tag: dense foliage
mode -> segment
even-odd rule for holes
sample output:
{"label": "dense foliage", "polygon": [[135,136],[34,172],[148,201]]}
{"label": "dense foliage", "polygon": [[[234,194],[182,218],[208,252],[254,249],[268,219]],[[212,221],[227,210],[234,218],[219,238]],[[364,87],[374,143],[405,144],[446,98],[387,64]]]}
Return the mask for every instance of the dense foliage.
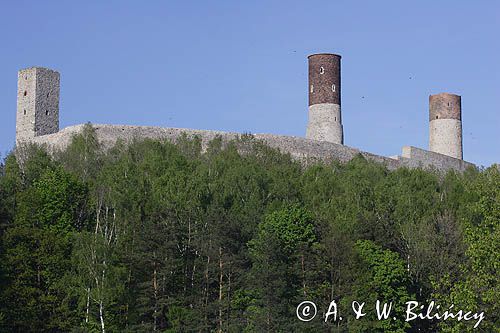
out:
{"label": "dense foliage", "polygon": [[[91,127],[87,126],[83,134],[77,135],[66,150],[51,156],[37,146],[19,147],[16,153],[6,157],[0,168],[0,332],[411,332],[471,332],[475,321],[405,320],[405,302],[415,300],[426,304],[435,299],[442,307],[485,312],[485,318],[474,332],[500,332],[500,230],[500,174],[497,168],[442,175],[428,171],[401,169],[392,172],[359,156],[346,164],[316,164],[306,167],[248,137],[227,145],[216,139],[203,152],[200,140],[181,139],[176,144],[146,140],[125,144],[119,143],[106,152],[102,150]],[[308,323],[296,318],[296,306],[304,300],[314,301],[318,309],[318,316]],[[394,303],[394,319],[378,320],[373,311],[377,300]],[[323,320],[332,300],[337,303],[343,320]],[[352,301],[365,302],[366,316],[356,321],[351,309]]]}

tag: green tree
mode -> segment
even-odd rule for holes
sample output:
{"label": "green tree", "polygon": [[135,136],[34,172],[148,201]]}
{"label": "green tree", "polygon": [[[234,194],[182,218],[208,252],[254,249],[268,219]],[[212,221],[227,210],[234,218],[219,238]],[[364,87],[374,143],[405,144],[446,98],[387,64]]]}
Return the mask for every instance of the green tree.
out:
{"label": "green tree", "polygon": [[472,194],[471,200],[465,203],[466,207],[462,220],[464,231],[464,241],[466,246],[465,255],[466,259],[460,267],[461,269],[458,275],[445,275],[437,284],[438,290],[447,290],[446,293],[434,293],[435,297],[449,305],[454,304],[456,309],[475,312],[484,312],[484,319],[477,328],[473,327],[476,322],[445,322],[440,325],[444,332],[500,332],[500,278],[500,230],[499,226],[500,218],[500,173],[498,168],[491,167],[466,184],[467,191]]}
{"label": "green tree", "polygon": [[307,255],[311,252],[311,248],[317,241],[315,227],[310,213],[297,205],[292,205],[267,214],[264,219],[259,225],[257,235],[249,244],[252,261],[252,269],[251,274],[257,298],[247,310],[247,315],[254,319],[249,325],[255,329],[276,332],[285,332],[293,329],[299,322],[295,320],[290,321],[294,314],[295,306],[300,303],[301,297],[307,296],[307,292],[311,288],[305,278],[309,259]]}
{"label": "green tree", "polygon": [[[485,311],[485,319],[478,329],[488,332],[498,330],[498,200],[498,169],[469,170],[463,174],[454,173],[440,174],[419,169],[400,169],[392,171],[359,155],[347,163],[311,163],[303,165],[247,134],[229,143],[217,137],[209,143],[184,135],[175,143],[159,140],[120,141],[105,150],[92,126],[88,124],[64,150],[49,155],[43,146],[21,145],[0,164],[0,331],[147,332],[179,331],[183,332],[271,332],[446,331],[456,332],[470,330],[473,325],[454,322],[424,321],[402,322],[401,307],[409,297],[423,303],[435,299],[442,303]],[[377,321],[373,314],[355,321],[348,314],[343,321],[324,323],[324,314],[331,300],[337,300],[342,314],[350,311],[350,300],[366,301],[370,310],[377,299],[393,302],[397,320]],[[303,300],[313,300],[318,306],[317,319],[304,324],[296,318],[295,307]]]}
{"label": "green tree", "polygon": [[[353,322],[349,327],[349,331],[356,332],[362,331],[379,332],[396,332],[400,333],[405,332],[410,328],[410,324],[405,321],[405,303],[416,298],[409,290],[409,282],[404,261],[400,258],[398,254],[389,250],[385,250],[371,241],[365,240],[358,240],[355,245],[359,258],[360,265],[358,268],[360,273],[353,289],[353,299],[362,302],[366,302],[365,311],[369,314],[361,319]],[[377,300],[383,303],[392,304],[392,311],[388,319],[380,320],[376,317],[373,311],[376,307]],[[384,308],[381,304],[380,309]]]}
{"label": "green tree", "polygon": [[6,286],[3,296],[10,306],[5,310],[5,320],[10,330],[23,332],[61,330],[70,329],[76,320],[73,310],[73,300],[66,298],[64,287],[64,276],[69,269],[72,245],[72,234],[83,227],[85,219],[86,187],[73,176],[56,167],[47,169],[39,178],[33,180],[33,185],[18,193],[15,221],[6,231],[4,237],[5,252],[2,259],[6,268]]}

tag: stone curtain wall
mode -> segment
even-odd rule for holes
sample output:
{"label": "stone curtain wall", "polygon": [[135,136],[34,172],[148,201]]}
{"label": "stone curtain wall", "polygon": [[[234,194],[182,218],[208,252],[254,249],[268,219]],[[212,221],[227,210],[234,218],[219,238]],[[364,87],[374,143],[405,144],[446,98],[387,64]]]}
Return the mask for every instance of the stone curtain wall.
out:
{"label": "stone curtain wall", "polygon": [[[299,137],[264,134],[254,134],[253,137],[257,140],[261,140],[271,147],[279,150],[284,153],[288,153],[295,159],[305,163],[317,161],[329,162],[334,161],[347,162],[359,154],[370,160],[385,164],[390,171],[402,167],[435,169],[441,171],[446,171],[451,169],[462,172],[469,167],[475,167],[474,164],[436,153],[413,147],[404,147],[402,156],[395,158],[389,158],[361,151],[357,149],[334,143],[311,140]],[[202,141],[202,148],[206,149],[209,142],[220,136],[225,142],[239,138],[242,134],[229,132],[145,126],[111,125],[93,125],[99,140],[103,145],[105,149],[110,148],[119,139],[129,142],[135,138],[165,139],[174,142],[184,134],[190,137],[199,136]],[[84,125],[76,125],[65,128],[57,133],[36,137],[32,140],[37,143],[47,145],[49,149],[64,149],[71,141],[72,136],[82,131]]]}

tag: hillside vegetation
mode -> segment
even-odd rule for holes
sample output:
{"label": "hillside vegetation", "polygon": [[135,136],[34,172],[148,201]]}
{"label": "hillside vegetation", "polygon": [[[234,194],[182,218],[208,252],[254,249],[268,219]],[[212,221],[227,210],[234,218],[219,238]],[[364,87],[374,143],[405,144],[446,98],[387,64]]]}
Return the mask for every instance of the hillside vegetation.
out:
{"label": "hillside vegetation", "polygon": [[[0,332],[439,332],[500,332],[500,233],[500,174],[497,168],[442,175],[417,169],[392,171],[359,157],[346,164],[318,164],[304,167],[289,157],[247,137],[227,145],[215,139],[203,154],[200,141],[183,139],[175,144],[149,140],[117,145],[109,151],[102,151],[91,127],[87,126],[66,150],[51,156],[37,146],[21,147],[3,160],[0,171]],[[404,320],[404,305],[409,299],[428,304],[433,299],[443,307],[486,313],[478,329],[473,329],[474,321]],[[374,308],[376,300],[395,302],[395,319],[377,320],[374,311],[355,321],[350,305],[353,300],[366,303],[365,309]],[[301,322],[296,315],[296,306],[304,300],[314,301],[318,308],[318,316],[310,322]],[[345,320],[324,322],[324,315],[333,299]]]}

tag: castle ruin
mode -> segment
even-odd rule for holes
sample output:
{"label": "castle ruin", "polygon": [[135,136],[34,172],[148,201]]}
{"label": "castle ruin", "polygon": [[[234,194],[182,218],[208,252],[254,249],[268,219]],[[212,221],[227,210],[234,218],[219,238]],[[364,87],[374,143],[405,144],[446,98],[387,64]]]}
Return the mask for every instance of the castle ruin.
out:
{"label": "castle ruin", "polygon": [[320,141],[326,141],[340,144],[344,144],[343,135],[343,128],[341,118],[341,95],[340,74],[341,76],[340,64],[341,56],[334,54],[316,54],[308,56],[309,64],[309,119],[306,134],[306,138]]}
{"label": "castle ruin", "polygon": [[[461,96],[445,93],[429,96],[429,117],[430,127],[429,150],[404,145],[401,156],[385,157],[365,152],[344,145],[344,133],[341,114],[341,55],[323,53],[309,55],[309,115],[305,138],[270,134],[253,134],[254,138],[301,161],[337,161],[346,162],[360,154],[370,160],[382,163],[391,170],[402,167],[435,169],[441,171],[454,170],[462,172],[469,167],[476,167],[471,163],[463,161],[461,111]],[[39,67],[33,67],[19,71],[18,82],[16,129],[16,144],[32,142],[44,145],[49,149],[64,149],[71,141],[73,135],[81,132],[84,125],[75,125],[59,130],[59,99],[60,75],[56,71]],[[242,134],[228,132],[144,126],[106,125],[92,124],[99,140],[108,149],[119,139],[126,142],[137,138],[166,139],[174,142],[183,135],[201,138],[204,148],[213,138],[220,137],[225,141],[236,139]]]}
{"label": "castle ruin", "polygon": [[60,76],[58,72],[49,69],[37,67],[33,67],[19,71],[18,76],[17,108],[16,123],[16,142],[29,140],[33,138],[55,133],[59,131],[59,94]]}

